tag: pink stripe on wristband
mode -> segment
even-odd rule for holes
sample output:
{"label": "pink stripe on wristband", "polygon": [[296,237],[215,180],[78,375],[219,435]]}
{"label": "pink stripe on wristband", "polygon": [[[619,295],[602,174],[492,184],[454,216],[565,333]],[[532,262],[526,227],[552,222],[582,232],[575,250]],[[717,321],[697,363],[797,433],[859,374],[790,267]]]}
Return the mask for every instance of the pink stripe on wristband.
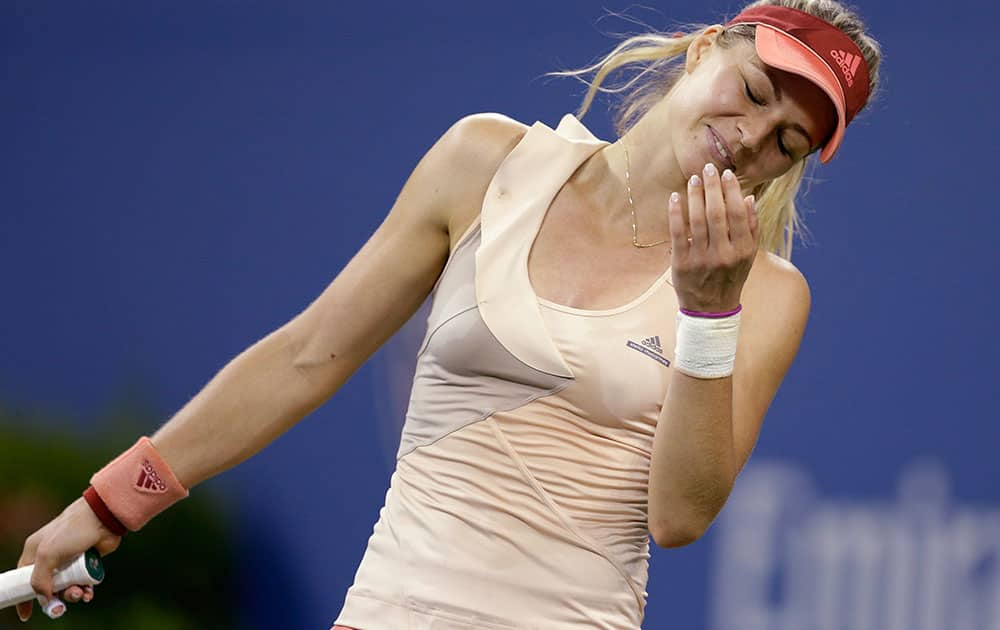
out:
{"label": "pink stripe on wristband", "polygon": [[740,313],[742,309],[742,305],[741,304],[736,307],[738,308],[728,311],[711,313],[707,312],[702,312],[679,308],[680,312],[688,316],[693,317],[708,318],[713,319],[729,317]]}

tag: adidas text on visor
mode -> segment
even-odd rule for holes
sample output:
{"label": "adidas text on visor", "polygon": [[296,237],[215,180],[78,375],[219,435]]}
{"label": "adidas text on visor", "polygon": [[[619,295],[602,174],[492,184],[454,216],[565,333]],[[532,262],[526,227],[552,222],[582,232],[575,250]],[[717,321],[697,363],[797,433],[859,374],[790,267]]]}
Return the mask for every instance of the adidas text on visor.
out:
{"label": "adidas text on visor", "polygon": [[833,102],[838,116],[837,126],[831,137],[821,150],[820,161],[825,164],[830,161],[842,142],[846,127],[867,101],[869,94],[869,69],[860,50],[853,40],[837,28],[821,19],[799,10],[777,6],[759,6],[743,11],[725,25],[755,24],[755,45],[758,56],[768,65],[807,78],[823,90]]}

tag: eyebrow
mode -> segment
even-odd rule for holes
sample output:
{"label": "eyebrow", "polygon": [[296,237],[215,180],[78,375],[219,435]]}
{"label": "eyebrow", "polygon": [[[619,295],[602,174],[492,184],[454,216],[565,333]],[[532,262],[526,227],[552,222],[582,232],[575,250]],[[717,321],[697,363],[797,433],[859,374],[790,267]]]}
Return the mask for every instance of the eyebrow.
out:
{"label": "eyebrow", "polygon": [[[782,101],[782,93],[779,86],[772,76],[773,70],[768,66],[763,63],[763,61],[758,58],[752,61],[752,65],[765,74],[771,84],[777,101]],[[802,125],[798,123],[794,123],[791,128],[801,133],[806,138],[809,143],[809,147],[810,153],[815,143],[812,138]]]}

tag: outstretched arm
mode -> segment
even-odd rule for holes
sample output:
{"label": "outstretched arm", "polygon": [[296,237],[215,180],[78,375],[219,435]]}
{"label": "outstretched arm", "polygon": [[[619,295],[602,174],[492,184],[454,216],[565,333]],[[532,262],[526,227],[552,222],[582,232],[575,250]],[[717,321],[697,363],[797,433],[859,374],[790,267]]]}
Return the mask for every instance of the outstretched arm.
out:
{"label": "outstretched arm", "polygon": [[[499,116],[479,115],[462,118],[441,137],[416,166],[382,225],[315,301],[294,318],[238,355],[152,437],[153,446],[186,489],[249,458],[329,398],[357,368],[414,313],[430,292],[445,263],[457,229],[469,224],[477,213],[493,172],[523,133],[523,125]],[[52,598],[52,575],[54,570],[93,545],[103,554],[112,552],[121,542],[80,498],[60,515],[27,539],[18,566],[35,565],[31,584],[37,593]],[[84,598],[83,589],[66,589],[70,602]],[[21,604],[17,613],[25,618],[31,615],[31,604]]]}

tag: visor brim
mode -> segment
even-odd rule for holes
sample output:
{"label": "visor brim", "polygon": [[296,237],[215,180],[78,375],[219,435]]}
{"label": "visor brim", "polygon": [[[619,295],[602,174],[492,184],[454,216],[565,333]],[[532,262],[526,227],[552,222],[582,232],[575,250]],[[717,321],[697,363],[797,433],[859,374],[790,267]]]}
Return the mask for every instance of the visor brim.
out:
{"label": "visor brim", "polygon": [[823,90],[831,100],[837,113],[837,125],[831,137],[823,147],[820,153],[820,162],[825,163],[830,161],[842,142],[846,127],[846,99],[839,81],[830,66],[811,49],[799,40],[785,32],[770,25],[758,23],[755,30],[755,46],[758,55],[765,64],[806,78]]}

